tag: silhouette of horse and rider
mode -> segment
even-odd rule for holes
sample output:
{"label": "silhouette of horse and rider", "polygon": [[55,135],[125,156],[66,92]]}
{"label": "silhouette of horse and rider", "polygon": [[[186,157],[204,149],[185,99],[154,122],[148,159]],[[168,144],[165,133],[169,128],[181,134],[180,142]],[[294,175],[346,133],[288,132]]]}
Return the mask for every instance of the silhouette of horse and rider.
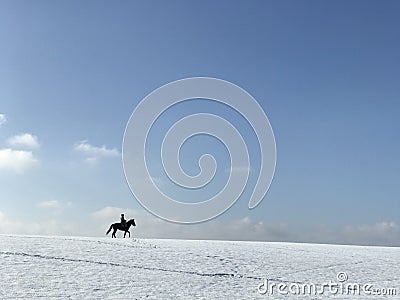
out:
{"label": "silhouette of horse and rider", "polygon": [[130,238],[130,233],[129,228],[132,226],[136,226],[134,218],[128,221],[125,220],[124,214],[121,214],[121,222],[112,224],[106,234],[107,235],[109,234],[111,230],[113,230],[112,237],[112,238],[116,238],[116,235],[115,235],[118,229],[119,230],[124,231],[124,238],[126,237],[126,233],[128,233]]}

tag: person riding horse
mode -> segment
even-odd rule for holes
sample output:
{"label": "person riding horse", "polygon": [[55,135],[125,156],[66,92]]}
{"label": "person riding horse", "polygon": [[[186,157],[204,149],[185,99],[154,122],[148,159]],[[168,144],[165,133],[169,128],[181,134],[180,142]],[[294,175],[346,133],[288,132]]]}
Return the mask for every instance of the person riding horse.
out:
{"label": "person riding horse", "polygon": [[126,224],[127,222],[124,217],[124,214],[121,214],[121,222],[120,222],[123,227],[126,228]]}
{"label": "person riding horse", "polygon": [[124,232],[124,239],[127,233],[128,233],[130,238],[131,235],[129,229],[132,226],[136,226],[135,220],[133,219],[128,220],[130,221],[126,221],[124,217],[124,214],[121,214],[121,222],[112,224],[106,233],[107,236],[113,229],[112,238],[116,238],[116,234],[117,230],[125,231]]}

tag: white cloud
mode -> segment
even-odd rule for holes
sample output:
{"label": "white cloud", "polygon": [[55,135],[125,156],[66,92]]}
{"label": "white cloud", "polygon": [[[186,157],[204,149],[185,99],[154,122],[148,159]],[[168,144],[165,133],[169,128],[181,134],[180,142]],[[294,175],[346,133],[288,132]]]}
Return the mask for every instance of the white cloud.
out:
{"label": "white cloud", "polygon": [[58,215],[63,213],[65,209],[72,206],[72,202],[63,202],[56,200],[48,200],[46,201],[42,201],[37,204],[37,206],[41,208],[50,210],[53,214],[57,214]]}
{"label": "white cloud", "polygon": [[29,222],[16,220],[12,218],[11,219],[4,213],[0,210],[0,234],[19,234],[42,235],[76,235],[77,232],[79,232],[79,226],[72,224],[66,224],[54,219],[47,220],[38,222],[33,221]]}
{"label": "white cloud", "polygon": [[11,170],[16,172],[21,173],[37,164],[39,162],[33,155],[31,151],[17,150],[7,148],[5,149],[0,149],[0,170]]}
{"label": "white cloud", "polygon": [[0,114],[0,127],[5,123],[7,119],[6,120],[6,115],[4,114]]}
{"label": "white cloud", "polygon": [[43,201],[38,203],[38,206],[44,208],[56,208],[60,207],[60,202],[56,200],[50,200],[48,201]]}
{"label": "white cloud", "polygon": [[354,226],[346,226],[341,230],[340,235],[342,239],[342,243],[349,244],[370,245],[368,244],[381,245],[389,245],[393,246],[395,245],[399,246],[400,242],[400,226],[395,222],[387,222],[383,221],[372,224],[366,224]]}
{"label": "white cloud", "polygon": [[7,141],[7,143],[11,146],[15,147],[34,148],[38,148],[40,145],[37,136],[33,135],[29,133],[23,133],[25,134],[21,134],[10,137]]}
{"label": "white cloud", "polygon": [[74,150],[82,153],[88,156],[85,160],[87,162],[91,164],[93,164],[97,163],[97,162],[100,157],[118,157],[121,155],[119,151],[115,148],[108,148],[104,145],[100,147],[94,146],[90,144],[89,144],[87,140],[84,140],[79,142],[74,145]]}
{"label": "white cloud", "polygon": [[71,206],[72,204],[73,203],[69,202],[64,203],[57,200],[49,200],[47,201],[43,201],[38,203],[38,206],[44,208],[59,208],[67,206]]}

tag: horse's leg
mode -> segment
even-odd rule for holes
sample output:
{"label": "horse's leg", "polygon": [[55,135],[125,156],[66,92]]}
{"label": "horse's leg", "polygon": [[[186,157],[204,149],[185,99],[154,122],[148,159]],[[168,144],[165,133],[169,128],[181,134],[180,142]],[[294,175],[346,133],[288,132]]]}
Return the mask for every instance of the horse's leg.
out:
{"label": "horse's leg", "polygon": [[117,231],[118,230],[114,228],[113,235],[112,233],[112,238],[116,238],[116,235],[115,235]]}

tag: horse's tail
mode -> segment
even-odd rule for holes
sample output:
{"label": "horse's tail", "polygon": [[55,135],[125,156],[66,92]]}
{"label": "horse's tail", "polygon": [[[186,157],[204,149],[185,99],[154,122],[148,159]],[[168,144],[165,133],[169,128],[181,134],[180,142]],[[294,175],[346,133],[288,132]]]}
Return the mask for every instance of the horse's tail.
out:
{"label": "horse's tail", "polygon": [[106,233],[106,235],[108,235],[112,229],[113,225],[114,224],[112,224],[109,229]]}

